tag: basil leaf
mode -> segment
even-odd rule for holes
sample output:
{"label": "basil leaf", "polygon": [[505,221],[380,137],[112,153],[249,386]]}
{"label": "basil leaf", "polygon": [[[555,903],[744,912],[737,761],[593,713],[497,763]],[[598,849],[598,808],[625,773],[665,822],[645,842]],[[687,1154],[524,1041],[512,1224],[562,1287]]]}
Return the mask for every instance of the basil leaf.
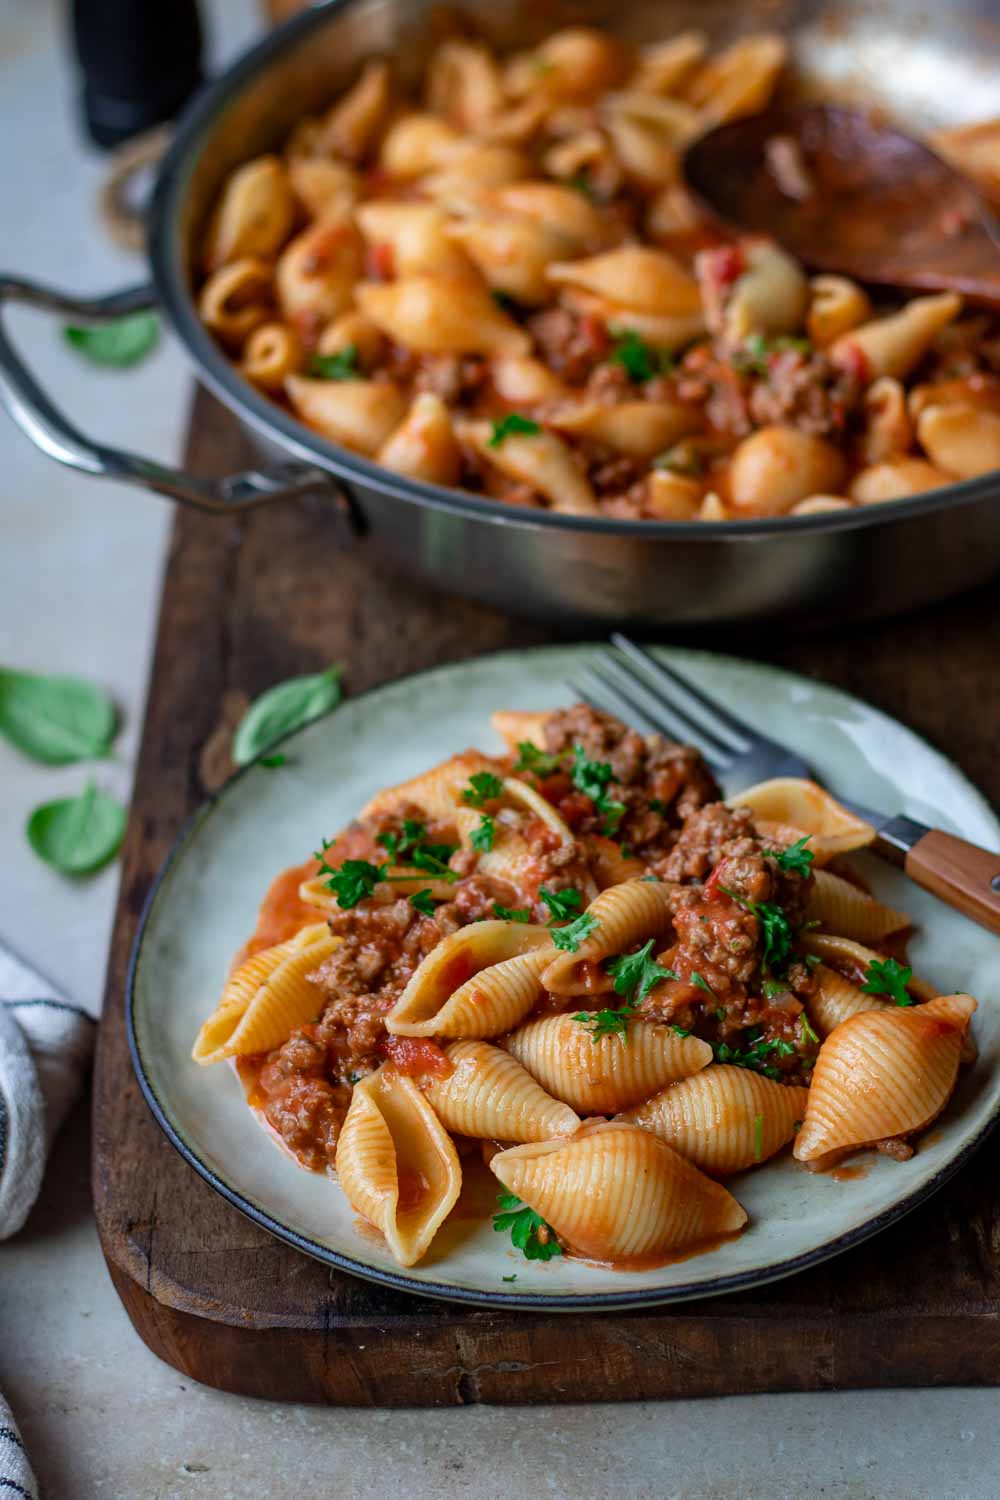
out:
{"label": "basil leaf", "polygon": [[106,756],[116,731],[117,715],[112,701],[96,687],[78,677],[50,676],[0,669],[0,732],[27,755],[52,766]]}
{"label": "basil leaf", "polygon": [[323,672],[290,679],[269,689],[252,703],[236,731],[233,742],[232,756],[237,765],[246,765],[288,733],[303,726],[337,706],[341,697],[339,677],[342,669],[339,665],[333,665]]}
{"label": "basil leaf", "polygon": [[84,875],[97,871],[118,852],[125,830],[126,815],[123,807],[91,782],[79,796],[55,801],[40,806],[31,813],[26,828],[27,838],[32,848],[41,859],[62,873],[70,875]]}
{"label": "basil leaf", "polygon": [[156,344],[158,336],[158,320],[152,312],[137,312],[110,322],[92,327],[66,326],[63,331],[67,342],[94,363],[111,367],[124,368],[135,364],[145,357]]}

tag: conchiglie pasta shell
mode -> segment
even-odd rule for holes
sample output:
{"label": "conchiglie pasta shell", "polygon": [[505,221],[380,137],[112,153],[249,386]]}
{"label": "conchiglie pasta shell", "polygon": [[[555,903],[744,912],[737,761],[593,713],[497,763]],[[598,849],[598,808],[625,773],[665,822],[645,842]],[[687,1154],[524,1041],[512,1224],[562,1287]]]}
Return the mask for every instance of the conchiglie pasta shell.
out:
{"label": "conchiglie pasta shell", "polygon": [[626,952],[639,941],[663,935],[671,928],[673,917],[671,902],[672,885],[663,882],[639,879],[630,880],[602,891],[587,908],[587,913],[597,921],[597,927],[579,945],[576,952],[559,952],[544,975],[546,988],[556,994],[579,993],[579,977],[581,970],[609,956]]}
{"label": "conchiglie pasta shell", "polygon": [[622,307],[654,316],[671,317],[697,315],[701,313],[701,299],[697,281],[666,251],[635,245],[621,247],[587,259],[551,264],[547,272],[548,282],[559,285],[568,284],[583,288]]}
{"label": "conchiglie pasta shell", "polygon": [[548,420],[560,431],[598,443],[615,451],[639,459],[650,459],[699,426],[701,421],[694,408],[672,401],[645,401],[635,400],[609,406],[588,402],[555,414]]}
{"label": "conchiglie pasta shell", "polygon": [[491,717],[491,723],[504,740],[510,752],[515,753],[519,744],[529,743],[541,749],[545,749],[545,726],[552,717],[552,711],[532,711],[498,710]]}
{"label": "conchiglie pasta shell", "polygon": [[821,851],[827,857],[866,846],[874,840],[875,832],[871,826],[847,811],[827,792],[814,782],[801,778],[783,777],[762,782],[727,800],[729,805],[748,807],[756,820],[761,819],[767,823],[788,824],[812,836],[810,845],[818,855]]}
{"label": "conchiglie pasta shell", "polygon": [[[841,972],[860,986],[866,979],[871,963],[884,961],[885,955],[851,938],[837,934],[828,934],[813,931],[802,934],[800,942],[805,951],[822,959],[825,963]],[[937,997],[938,992],[926,982],[914,975],[906,986],[909,992],[921,1002]]]}
{"label": "conchiglie pasta shell", "polygon": [[627,1037],[616,1035],[595,1038],[591,1028],[568,1014],[551,1014],[528,1022],[504,1040],[504,1045],[547,1091],[582,1113],[614,1113],[705,1067],[713,1059],[710,1046],[696,1037],[681,1037],[670,1027],[637,1019],[628,1023]]}
{"label": "conchiglie pasta shell", "polygon": [[558,436],[544,429],[532,434],[514,433],[508,435],[497,445],[493,445],[493,423],[471,420],[456,425],[459,437],[470,445],[483,460],[517,482],[528,486],[549,500],[557,512],[580,515],[599,515],[600,511],[588,480],[575,462],[569,449]]}
{"label": "conchiglie pasta shell", "polygon": [[541,973],[551,958],[551,933],[538,925],[489,920],[473,923],[448,936],[423,959],[385,1020],[388,1031],[397,1035],[478,1038],[498,1036],[522,1019],[536,1004],[542,993]]}
{"label": "conchiglie pasta shell", "polygon": [[438,396],[428,391],[416,394],[408,413],[376,455],[377,462],[386,468],[428,482],[451,486],[458,482],[461,456],[447,407]]}
{"label": "conchiglie pasta shell", "polygon": [[391,383],[360,380],[329,380],[293,375],[286,379],[285,388],[295,412],[310,426],[331,440],[370,455],[375,454],[404,417],[407,403],[401,391]]}
{"label": "conchiglie pasta shell", "polygon": [[807,1009],[810,1020],[821,1037],[826,1037],[842,1022],[866,1010],[895,1010],[895,1004],[878,995],[866,993],[848,978],[826,964],[819,964],[814,971],[815,989],[807,1001]]}
{"label": "conchiglie pasta shell", "polygon": [[306,978],[339,946],[340,939],[332,936],[324,923],[307,927],[286,943],[251,956],[228,981],[218,1008],[201,1028],[192,1053],[194,1060],[205,1065],[235,1056],[269,1051],[285,1042],[295,1028],[314,1020],[324,1005],[324,993]]}
{"label": "conchiglie pasta shell", "polygon": [[[518,778],[508,777],[503,780],[499,814],[494,817],[493,848],[479,855],[477,871],[494,879],[505,880],[518,888],[537,879],[537,855],[524,836],[521,827],[504,821],[503,809],[511,809],[544,826],[568,859],[576,853],[576,844],[573,834],[553,805],[531,786]],[[455,812],[456,827],[463,847],[472,847],[471,838],[480,823],[481,811],[459,804]],[[582,878],[577,885],[586,901],[598,893],[593,880]]]}
{"label": "conchiglie pasta shell", "polygon": [[841,1023],[823,1043],[815,1068],[804,1121],[793,1151],[797,1159],[821,1166],[844,1151],[918,1131],[926,1127],[943,1109],[954,1088],[964,1036],[977,1002],[969,995],[944,995],[917,1007],[865,1011]]}
{"label": "conchiglie pasta shell", "polygon": [[869,379],[885,376],[903,379],[913,371],[930,349],[936,337],[962,311],[962,298],[953,293],[945,292],[912,299],[899,312],[870,321],[852,329],[835,340],[829,350],[832,362],[854,368],[859,353],[863,357]]}
{"label": "conchiglie pasta shell", "polygon": [[345,216],[339,219],[327,218],[318,220],[296,235],[283,251],[275,266],[275,289],[282,314],[303,337],[316,336],[325,325],[350,307],[354,287],[363,270],[363,245],[361,237],[351,218]]}
{"label": "conchiglie pasta shell", "polygon": [[427,203],[374,200],[363,204],[356,210],[356,219],[369,246],[389,246],[392,252],[392,268],[396,277],[430,274],[461,274],[469,272],[469,261],[461,251],[454,248],[446,234],[447,218],[441,207]]}
{"label": "conchiglie pasta shell", "polygon": [[355,295],[359,307],[388,337],[421,353],[440,353],[496,355],[522,355],[530,353],[530,339],[497,305],[485,285],[469,276],[423,275],[407,277],[392,283],[364,283],[357,286]]}
{"label": "conchiglie pasta shell", "polygon": [[430,113],[412,113],[400,117],[388,130],[382,141],[379,163],[382,169],[392,177],[404,180],[419,177],[441,166],[463,151],[467,138],[438,116]]}
{"label": "conchiglie pasta shell", "polygon": [[545,272],[550,262],[568,253],[572,244],[555,229],[525,217],[511,215],[468,218],[455,222],[449,227],[448,238],[459,245],[476,266],[492,289],[505,293],[528,305],[543,304],[551,294]]}
{"label": "conchiglie pasta shell", "polygon": [[609,227],[598,209],[576,190],[553,183],[535,180],[511,183],[485,194],[481,201],[484,206],[494,211],[518,214],[545,223],[568,239],[578,251],[606,242]]}
{"label": "conchiglie pasta shell", "polygon": [[453,826],[456,804],[462,787],[468,784],[472,775],[482,771],[497,771],[496,761],[475,750],[469,750],[456,755],[425,772],[400,784],[380,790],[364,807],[359,816],[363,820],[390,815],[408,815],[411,808],[418,808],[427,822]]}
{"label": "conchiglie pasta shell", "polygon": [[701,108],[703,130],[762,110],[770,99],[788,55],[788,42],[781,34],[761,31],[742,38],[704,64],[696,73],[684,90],[685,97]]}
{"label": "conchiglie pasta shell", "polygon": [[292,192],[285,169],[279,158],[273,155],[264,155],[248,162],[235,170],[227,179],[220,202],[211,218],[204,255],[206,269],[212,271],[234,260],[245,257],[274,257],[291,230],[294,210]]}
{"label": "conchiglie pasta shell", "polygon": [[567,1246],[586,1257],[626,1265],[691,1248],[741,1230],[748,1217],[739,1203],[720,1185],[710,1180],[650,1132],[625,1124],[605,1123],[584,1131],[566,1143],[550,1142],[518,1146],[493,1156],[490,1167],[502,1184],[542,1216]]}
{"label": "conchiglie pasta shell", "polygon": [[714,1064],[668,1088],[620,1117],[658,1135],[695,1166],[712,1176],[723,1176],[750,1168],[771,1157],[793,1138],[797,1123],[804,1119],[808,1093],[806,1088],[782,1085],[747,1069]]}
{"label": "conchiglie pasta shell", "polygon": [[621,845],[611,839],[599,834],[585,836],[583,842],[587,850],[589,862],[599,889],[603,890],[642,877],[644,867],[642,861],[633,856],[623,855]]}
{"label": "conchiglie pasta shell", "polygon": [[870,945],[880,944],[888,935],[905,931],[913,924],[907,915],[884,904],[861,890],[851,882],[828,871],[817,870],[806,896],[805,916],[807,920],[819,921],[824,929]]}
{"label": "conchiglie pasta shell", "polygon": [[559,399],[565,395],[565,387],[546,365],[534,358],[515,356],[503,356],[491,360],[490,375],[494,390],[499,397],[516,408]]}
{"label": "conchiglie pasta shell", "polygon": [[453,1143],[419,1089],[393,1069],[386,1065],[357,1083],[337,1144],[336,1168],[341,1187],[353,1208],[382,1232],[395,1259],[404,1266],[413,1265],[425,1254],[438,1228],[456,1202],[461,1186],[461,1168]]}
{"label": "conchiglie pasta shell", "polygon": [[424,1092],[446,1129],[472,1138],[522,1142],[547,1140],[557,1136],[571,1135],[581,1123],[571,1107],[552,1098],[509,1053],[484,1041],[464,1040],[451,1043],[445,1050],[454,1071],[445,1078],[433,1078],[424,1085]]}

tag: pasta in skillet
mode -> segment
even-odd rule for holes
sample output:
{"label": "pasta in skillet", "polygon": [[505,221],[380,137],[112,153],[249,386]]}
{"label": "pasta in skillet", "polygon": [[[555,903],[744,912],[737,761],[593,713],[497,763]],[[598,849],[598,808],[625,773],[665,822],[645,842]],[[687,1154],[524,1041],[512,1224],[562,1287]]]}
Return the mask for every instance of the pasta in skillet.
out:
{"label": "pasta in skillet", "polygon": [[[822,514],[901,498],[1000,468],[1000,322],[949,293],[872,301],[862,287],[841,275],[810,275],[785,252],[762,237],[728,238],[703,216],[681,182],[681,153],[698,134],[767,106],[787,70],[787,43],[777,33],[750,35],[709,57],[705,35],[692,30],[636,50],[599,30],[572,25],[527,51],[504,56],[468,35],[439,41],[416,88],[404,87],[386,61],[374,59],[325,113],[302,119],[282,148],[240,165],[225,181],[204,233],[197,293],[202,320],[248,381],[325,437],[412,479],[469,491],[505,504],[586,517],[693,522]],[[939,134],[938,146],[999,200],[995,124]]]}
{"label": "pasta in skillet", "polygon": [[533,1260],[568,1253],[628,1270],[708,1250],[746,1226],[745,1209],[717,1180],[755,1169],[789,1148],[812,1171],[865,1147],[905,1160],[952,1095],[960,1065],[975,1055],[967,1027],[976,1003],[969,995],[940,996],[902,961],[910,918],[868,894],[843,859],[872,840],[874,832],[811,782],[776,779],[724,803],[699,753],[581,705],[546,713],[498,712],[501,754],[468,751],[373,797],[352,824],[305,865],[278,877],[262,907],[257,929],[193,1046],[196,1063],[234,1060],[251,1106],[301,1166],[331,1175],[402,1266],[421,1260],[458,1201],[464,1177],[490,1169],[500,1193],[495,1223]]}

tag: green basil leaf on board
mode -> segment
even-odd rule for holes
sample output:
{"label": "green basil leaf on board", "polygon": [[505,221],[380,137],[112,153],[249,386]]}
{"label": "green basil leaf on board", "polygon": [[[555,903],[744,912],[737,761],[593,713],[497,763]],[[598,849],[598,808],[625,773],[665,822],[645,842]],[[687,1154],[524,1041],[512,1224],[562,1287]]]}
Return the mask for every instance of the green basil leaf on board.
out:
{"label": "green basil leaf on board", "polygon": [[111,700],[95,686],[81,679],[67,676],[50,676],[0,669],[0,733],[26,754],[47,764],[58,765],[103,757],[108,753],[117,729],[117,713]]}
{"label": "green basil leaf on board", "polygon": [[342,669],[339,665],[333,665],[323,672],[290,679],[269,689],[253,702],[238,727],[233,739],[232,758],[237,765],[246,765],[290,732],[303,726],[337,706],[341,698],[340,676]]}
{"label": "green basil leaf on board", "polygon": [[125,810],[115,799],[99,790],[92,781],[79,796],[62,799],[41,805],[31,813],[25,830],[31,847],[42,860],[63,874],[81,876],[95,872],[111,860],[121,845],[126,823]]}
{"label": "green basil leaf on board", "polygon": [[158,340],[158,321],[154,313],[140,311],[106,323],[89,327],[68,326],[63,330],[66,341],[92,362],[105,366],[123,368],[136,364],[152,350]]}

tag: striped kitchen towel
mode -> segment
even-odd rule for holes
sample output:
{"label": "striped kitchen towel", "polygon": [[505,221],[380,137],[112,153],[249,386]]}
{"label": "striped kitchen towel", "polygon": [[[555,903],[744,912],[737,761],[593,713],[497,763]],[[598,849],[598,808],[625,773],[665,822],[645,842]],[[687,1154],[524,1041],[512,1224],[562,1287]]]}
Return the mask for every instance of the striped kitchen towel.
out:
{"label": "striped kitchen towel", "polygon": [[0,1496],[7,1500],[39,1500],[39,1492],[35,1478],[14,1419],[4,1399],[0,1395]]}
{"label": "striped kitchen towel", "polygon": [[83,1009],[70,1003],[56,988],[0,942],[0,1241],[20,1230],[38,1194],[50,1145],[78,1092],[92,1053],[96,1029],[95,1022]]}

